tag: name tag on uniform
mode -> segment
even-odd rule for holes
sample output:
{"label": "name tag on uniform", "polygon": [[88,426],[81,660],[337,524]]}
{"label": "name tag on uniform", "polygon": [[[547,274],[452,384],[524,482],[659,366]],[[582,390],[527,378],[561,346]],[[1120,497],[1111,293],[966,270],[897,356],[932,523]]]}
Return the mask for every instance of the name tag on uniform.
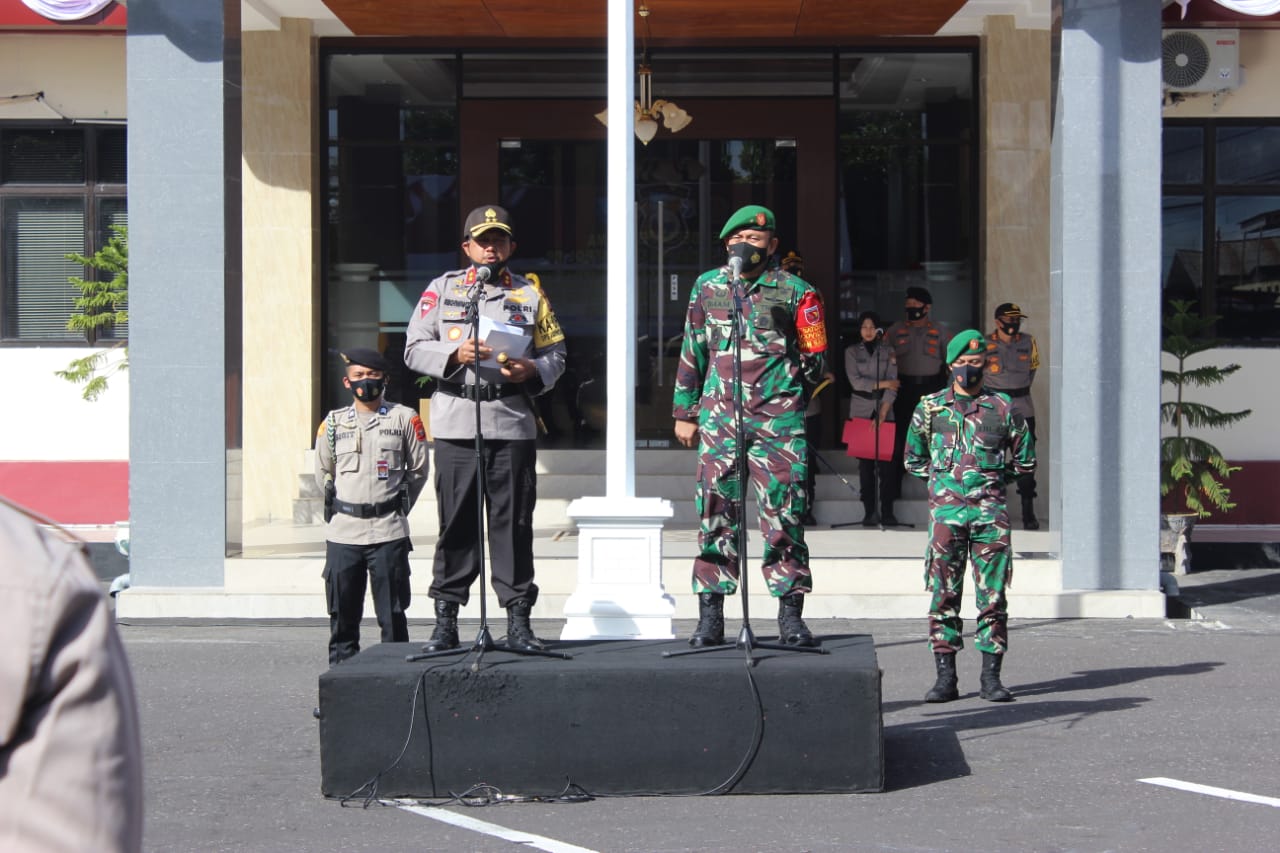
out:
{"label": "name tag on uniform", "polygon": [[389,477],[389,466],[387,461],[381,459],[376,462],[377,476],[379,480],[387,480]]}

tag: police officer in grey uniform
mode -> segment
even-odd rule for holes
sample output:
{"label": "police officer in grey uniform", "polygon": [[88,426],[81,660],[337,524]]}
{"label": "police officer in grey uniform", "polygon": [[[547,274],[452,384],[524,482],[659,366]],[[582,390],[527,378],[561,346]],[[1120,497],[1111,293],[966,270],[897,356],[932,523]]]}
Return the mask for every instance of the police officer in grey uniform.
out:
{"label": "police officer in grey uniform", "polygon": [[357,654],[367,577],[371,578],[373,598],[382,642],[408,642],[406,611],[410,603],[409,528],[407,515],[425,485],[428,468],[425,427],[416,411],[385,399],[384,390],[391,366],[381,354],[368,348],[350,348],[341,354],[346,364],[343,385],[352,392],[353,405],[330,411],[317,432],[315,478],[325,492],[326,558],[324,574],[331,625],[329,660],[331,665]]}
{"label": "police officer in grey uniform", "polygon": [[[891,349],[883,344],[884,331],[878,314],[865,310],[858,318],[859,341],[846,348],[844,356],[846,373],[852,389],[848,418],[874,419],[879,423],[893,422],[893,407],[899,387],[896,359]],[[894,481],[892,462],[860,458],[859,468],[860,490],[864,511],[863,526],[874,526],[880,523],[895,524],[891,486]],[[879,508],[877,512],[877,493],[879,493]]]}
{"label": "police officer in grey uniform", "polygon": [[[887,331],[886,338],[895,355],[900,386],[894,405],[895,422],[903,427],[895,432],[891,497],[896,499],[900,495],[901,481],[905,470],[903,461],[907,427],[920,398],[946,386],[948,370],[944,358],[951,336],[943,327],[930,319],[932,296],[926,288],[913,286],[907,288],[904,301],[905,319],[894,323]],[[892,523],[882,519],[885,524]]]}
{"label": "police officer in grey uniform", "polygon": [[[414,371],[437,378],[431,413],[440,526],[430,595],[435,601],[436,627],[423,651],[440,651],[458,647],[457,615],[481,569],[476,487],[476,394],[480,401],[480,427],[484,445],[483,469],[493,590],[508,615],[507,647],[538,651],[545,647],[530,628],[529,617],[539,591],[534,581],[532,517],[536,498],[535,449],[538,424],[533,398],[551,389],[565,369],[564,335],[542,290],[528,279],[511,271],[506,264],[516,247],[508,212],[495,204],[474,209],[464,220],[462,249],[472,264],[434,279],[423,292],[408,325],[405,362]],[[473,296],[477,298],[480,318],[494,321],[531,339],[524,355],[511,355],[487,345],[483,334],[477,350],[467,315]],[[475,385],[477,361],[480,365],[479,385]]]}
{"label": "police officer in grey uniform", "polygon": [[[1034,441],[1036,437],[1036,421],[1031,389],[1039,364],[1038,348],[1034,336],[1020,331],[1021,321],[1027,317],[1016,303],[1003,303],[995,309],[996,328],[987,336],[986,347],[987,360],[984,375],[984,386],[987,390],[1002,392],[1011,398],[1014,412],[1024,418]],[[1033,472],[1018,478],[1017,488],[1021,501],[1024,530],[1037,530],[1041,526],[1035,514],[1036,480]]]}

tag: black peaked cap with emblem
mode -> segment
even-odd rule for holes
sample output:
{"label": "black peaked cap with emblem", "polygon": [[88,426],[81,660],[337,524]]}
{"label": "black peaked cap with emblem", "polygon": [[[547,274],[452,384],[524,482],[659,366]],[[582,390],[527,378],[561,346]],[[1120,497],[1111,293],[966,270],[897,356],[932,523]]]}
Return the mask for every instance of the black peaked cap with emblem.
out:
{"label": "black peaked cap with emblem", "polygon": [[510,216],[507,210],[500,206],[494,205],[483,205],[472,210],[465,219],[463,230],[463,238],[468,240],[478,236],[488,230],[495,229],[505,232],[509,235],[513,235]]}

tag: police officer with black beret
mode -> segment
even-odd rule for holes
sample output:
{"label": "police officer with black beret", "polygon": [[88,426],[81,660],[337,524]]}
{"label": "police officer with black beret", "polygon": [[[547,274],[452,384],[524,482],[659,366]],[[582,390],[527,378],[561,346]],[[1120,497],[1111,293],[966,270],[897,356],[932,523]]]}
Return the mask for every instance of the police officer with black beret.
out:
{"label": "police officer with black beret", "polygon": [[325,583],[331,626],[329,657],[331,666],[357,653],[367,580],[371,579],[374,604],[382,642],[408,642],[406,611],[410,603],[410,537],[407,515],[424,487],[428,468],[425,427],[416,411],[385,399],[384,393],[391,366],[377,350],[356,347],[341,352],[345,365],[343,384],[353,395],[352,405],[331,411],[319,427],[316,443],[316,482],[325,490],[326,544]]}

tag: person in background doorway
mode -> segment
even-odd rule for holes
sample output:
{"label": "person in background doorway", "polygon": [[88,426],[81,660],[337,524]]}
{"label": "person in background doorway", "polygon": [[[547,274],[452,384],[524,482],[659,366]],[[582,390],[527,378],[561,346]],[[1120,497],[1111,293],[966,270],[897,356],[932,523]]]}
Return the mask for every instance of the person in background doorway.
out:
{"label": "person in background doorway", "polygon": [[[950,338],[945,329],[930,318],[933,300],[930,291],[923,287],[913,286],[906,289],[904,304],[905,319],[895,323],[887,330],[886,338],[895,355],[900,385],[894,404],[894,421],[904,427],[909,423],[918,401],[924,396],[947,386],[945,356]],[[890,481],[889,498],[896,499],[901,493],[906,428],[896,430],[893,460],[893,475]]]}
{"label": "person in background doorway", "polygon": [[[878,424],[894,421],[894,404],[899,386],[896,360],[892,350],[883,343],[884,330],[878,315],[872,311],[864,311],[858,318],[859,341],[846,348],[844,356],[846,373],[852,389],[849,418],[865,418],[874,420]],[[860,457],[859,467],[860,493],[864,511],[863,526],[870,527],[880,524],[888,526],[898,524],[893,509],[893,491],[896,487],[895,471],[891,460],[878,461]]]}
{"label": "person in background doorway", "polygon": [[[1030,390],[1040,364],[1038,347],[1033,336],[1021,330],[1021,323],[1027,316],[1016,303],[1003,303],[995,309],[996,328],[987,336],[986,351],[987,359],[984,380],[987,389],[1000,392],[1010,397],[1016,412],[1023,417],[1027,424],[1033,439],[1037,439],[1035,411]],[[1027,530],[1038,530],[1040,525],[1035,512],[1034,500],[1037,496],[1035,473],[1031,472],[1019,478],[1017,488],[1021,501],[1023,527]]]}

